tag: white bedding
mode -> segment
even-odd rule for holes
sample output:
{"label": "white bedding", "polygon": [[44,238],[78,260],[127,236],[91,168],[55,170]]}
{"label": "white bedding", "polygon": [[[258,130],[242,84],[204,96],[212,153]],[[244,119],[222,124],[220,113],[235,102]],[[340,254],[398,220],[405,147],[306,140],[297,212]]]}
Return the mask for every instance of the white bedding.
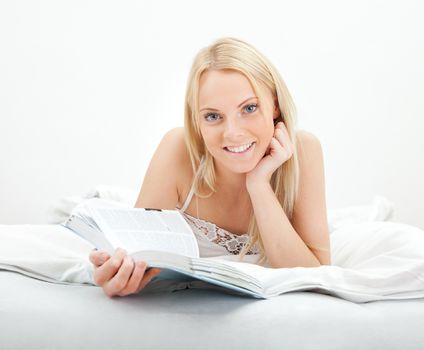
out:
{"label": "white bedding", "polygon": [[[351,211],[347,208],[339,212],[344,214],[330,218],[333,229],[330,236],[333,266],[322,266],[318,268],[306,268],[283,269],[292,283],[286,291],[305,290],[328,293],[355,302],[363,302],[379,300],[424,298],[424,232],[414,226],[386,221],[370,221],[370,218],[387,218],[392,211],[392,207],[388,201],[379,197],[370,206],[356,207]],[[0,268],[19,272],[26,275],[53,282],[64,283],[92,284],[92,269],[88,259],[88,254],[92,248],[90,244],[60,225],[0,225]],[[195,283],[190,286],[196,288]]]}
{"label": "white bedding", "polygon": [[[57,200],[49,209],[48,214],[48,223],[54,224],[63,223],[69,216],[72,210],[80,203],[91,198],[100,198],[126,204],[130,206],[134,206],[137,196],[137,191],[126,188],[112,186],[100,185],[89,190],[81,195],[68,196]],[[382,196],[376,195],[371,203],[365,205],[351,206],[344,208],[330,209],[327,214],[330,233],[338,228],[352,223],[376,221],[385,221],[390,219],[393,215],[394,207],[392,202]]]}
{"label": "white bedding", "polygon": [[424,310],[424,299],[393,301],[378,301],[370,303],[357,304],[338,298],[316,293],[296,292],[288,293],[272,299],[262,300],[232,296],[208,290],[186,289],[174,293],[164,292],[135,295],[124,298],[105,298],[100,288],[62,285],[43,282],[5,271],[0,273],[0,284],[2,288],[0,327],[2,335],[0,348],[18,350],[40,350],[51,349],[60,350],[91,349],[111,350],[132,349],[179,349],[226,350],[274,349],[377,350],[422,350],[424,346],[423,318]]}
{"label": "white bedding", "polygon": [[233,296],[211,290],[195,289],[186,289],[173,293],[167,292],[143,293],[123,298],[107,298],[99,287],[73,286],[48,283],[6,271],[0,271],[0,283],[2,294],[0,309],[1,349],[16,350],[43,350],[47,349],[64,350],[87,349],[115,350],[134,349],[162,350],[166,349],[183,350],[200,348],[204,350],[233,350],[238,349],[249,350],[314,349],[337,350],[424,350],[423,316],[424,312],[424,299],[381,301],[359,304],[317,293],[295,292],[264,300]]}

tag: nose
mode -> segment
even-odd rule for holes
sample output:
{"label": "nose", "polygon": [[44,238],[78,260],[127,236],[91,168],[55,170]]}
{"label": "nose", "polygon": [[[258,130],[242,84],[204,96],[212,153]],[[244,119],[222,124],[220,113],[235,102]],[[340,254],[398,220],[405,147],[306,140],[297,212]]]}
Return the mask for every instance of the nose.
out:
{"label": "nose", "polygon": [[224,132],[224,137],[229,140],[234,140],[243,135],[244,135],[244,131],[243,124],[241,120],[238,115],[234,114],[236,115],[229,117],[227,117],[225,121]]}

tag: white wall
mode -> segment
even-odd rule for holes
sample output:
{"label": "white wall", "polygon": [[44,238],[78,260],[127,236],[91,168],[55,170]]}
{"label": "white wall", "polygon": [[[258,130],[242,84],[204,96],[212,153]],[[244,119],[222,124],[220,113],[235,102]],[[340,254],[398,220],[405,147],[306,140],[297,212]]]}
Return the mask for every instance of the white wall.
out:
{"label": "white wall", "polygon": [[293,96],[299,112],[299,126],[312,132],[320,138],[325,154],[328,208],[369,203],[375,194],[383,195],[395,203],[395,220],[424,227],[422,208],[424,168],[420,150],[424,149],[424,142],[420,136],[424,131],[424,44],[423,3],[419,1],[196,1],[189,2],[163,1],[27,1],[0,1],[0,223],[46,223],[48,206],[61,197],[82,193],[99,184],[139,189],[150,158],[163,133],[174,126],[183,126],[183,102],[187,75],[195,52],[222,36],[235,36],[252,43],[271,59],[279,69]]}

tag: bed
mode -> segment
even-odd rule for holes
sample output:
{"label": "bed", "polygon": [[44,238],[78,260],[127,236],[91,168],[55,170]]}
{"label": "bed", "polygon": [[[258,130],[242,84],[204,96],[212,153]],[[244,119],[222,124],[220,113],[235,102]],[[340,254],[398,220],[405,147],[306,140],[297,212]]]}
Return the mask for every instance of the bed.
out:
{"label": "bed", "polygon": [[1,349],[103,349],[188,349],[192,348],[211,349],[357,349],[424,349],[424,299],[413,299],[397,301],[379,301],[358,304],[328,295],[308,292],[287,293],[273,299],[261,300],[225,294],[211,290],[185,289],[174,292],[153,292],[121,298],[106,298],[100,288],[94,287],[54,284],[27,277],[13,272],[3,271],[0,275],[2,294],[0,309]]}
{"label": "bed", "polygon": [[[217,290],[181,284],[158,288],[154,283],[139,294],[121,298],[107,298],[100,287],[92,285],[92,272],[87,259],[91,246],[58,224],[40,225],[0,225],[0,284],[2,292],[0,302],[0,349],[166,349],[200,348],[205,349],[386,349],[424,349],[424,232],[417,228],[387,222],[392,209],[385,200],[377,197],[371,205],[343,209],[329,213],[333,260],[347,271],[363,271],[354,280],[347,274],[332,281],[325,278],[316,281],[304,291],[292,291],[270,299],[258,299],[225,293]],[[338,293],[336,289],[347,285],[356,286],[358,291],[366,291],[357,298],[354,294]]]}

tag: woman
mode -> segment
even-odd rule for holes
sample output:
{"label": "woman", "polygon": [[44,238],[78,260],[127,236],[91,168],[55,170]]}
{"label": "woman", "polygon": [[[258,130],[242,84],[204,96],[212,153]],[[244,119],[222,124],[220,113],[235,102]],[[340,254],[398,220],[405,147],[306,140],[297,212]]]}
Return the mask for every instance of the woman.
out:
{"label": "woman", "polygon": [[[251,45],[235,38],[222,38],[199,52],[194,61],[189,76],[185,101],[185,127],[170,130],[162,139],[149,165],[135,207],[150,207],[180,210],[193,229],[199,244],[200,256],[235,254],[242,258],[246,254],[259,254],[259,262],[271,267],[314,267],[330,263],[330,246],[326,212],[323,158],[320,143],[314,135],[305,131],[296,130],[294,108],[290,95],[279,73],[269,61]],[[161,271],[156,268],[146,269],[146,263],[141,261],[136,263],[120,248],[111,256],[104,252],[94,251],[90,254],[90,260],[95,266],[94,280],[108,296],[122,296],[139,292]]]}

